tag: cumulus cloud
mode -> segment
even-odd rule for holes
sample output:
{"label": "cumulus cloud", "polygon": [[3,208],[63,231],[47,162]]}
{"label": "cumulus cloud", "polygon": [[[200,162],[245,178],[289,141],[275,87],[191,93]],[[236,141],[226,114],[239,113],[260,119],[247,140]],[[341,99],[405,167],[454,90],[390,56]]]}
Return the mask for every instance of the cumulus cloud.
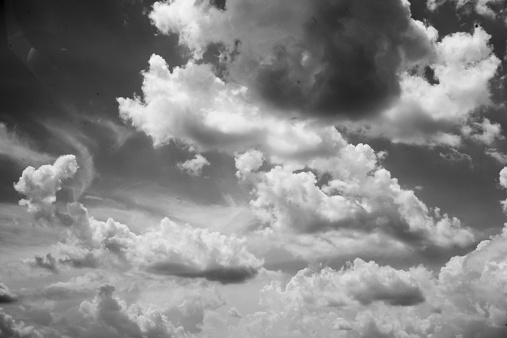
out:
{"label": "cumulus cloud", "polygon": [[2,337],[11,338],[43,338],[42,334],[31,326],[25,325],[25,323],[21,321],[17,321],[11,316],[4,311],[4,309],[0,308],[0,333]]}
{"label": "cumulus cloud", "polygon": [[[465,247],[474,241],[474,236],[471,231],[461,226],[460,221],[445,214],[441,215],[439,209],[431,210],[415,196],[414,191],[401,188],[396,179],[385,169],[378,164],[378,157],[368,145],[360,144],[356,146],[349,145],[341,149],[335,157],[326,160],[318,159],[307,164],[310,170],[292,165],[278,166],[268,170],[249,173],[248,180],[253,184],[251,205],[254,212],[262,222],[278,232],[314,233],[336,229],[353,229],[367,233],[380,231],[403,241],[428,245],[448,246],[457,245]],[[237,157],[236,163],[241,165],[238,171],[240,175],[244,157],[249,158],[249,153]]]}
{"label": "cumulus cloud", "polygon": [[88,337],[131,337],[135,338],[148,337],[172,337],[183,336],[182,328],[176,328],[158,309],[142,308],[138,305],[127,306],[125,302],[114,297],[113,294],[115,287],[109,284],[103,284],[98,289],[96,297],[91,301],[83,301],[80,306],[80,310],[83,315],[91,321],[83,336]]}
{"label": "cumulus cloud", "polygon": [[155,146],[167,144],[172,140],[182,141],[198,150],[218,150],[232,154],[238,151],[242,152],[254,147],[261,147],[273,157],[280,160],[298,158],[303,160],[311,156],[330,155],[338,148],[346,144],[341,135],[332,127],[324,127],[308,121],[287,121],[270,115],[268,111],[262,110],[248,98],[248,89],[233,83],[227,83],[216,77],[210,64],[200,64],[190,61],[183,67],[176,67],[171,71],[163,58],[152,54],[148,71],[144,72],[144,80],[143,87],[144,99],[138,98],[130,99],[118,98],[120,114],[123,119],[130,122],[137,128],[151,137]]}
{"label": "cumulus cloud", "polygon": [[[452,1],[458,10],[466,11],[468,7],[473,7],[473,10],[478,14],[485,17],[492,19],[503,18],[505,19],[505,0],[452,0]],[[427,7],[432,11],[438,10],[438,8],[445,4],[449,0],[427,0]]]}
{"label": "cumulus cloud", "polygon": [[19,202],[21,206],[27,206],[28,212],[32,213],[37,217],[47,217],[54,214],[53,205],[56,200],[56,194],[62,187],[63,180],[73,177],[77,170],[78,166],[74,155],[65,155],[60,157],[51,165],[44,165],[36,169],[30,166],[24,170],[18,182],[14,184],[15,190],[27,197]]}
{"label": "cumulus cloud", "polygon": [[[499,176],[499,181],[500,185],[503,189],[507,189],[507,167],[505,167],[500,171]],[[500,202],[502,206],[504,213],[506,213],[507,215],[507,199],[505,200]]]}
{"label": "cumulus cloud", "polygon": [[[247,250],[245,238],[224,235],[201,228],[194,228],[189,225],[179,225],[165,217],[157,226],[148,227],[141,235],[131,231],[128,226],[115,221],[110,218],[105,222],[97,220],[88,215],[88,211],[82,204],[76,202],[67,204],[67,210],[58,209],[57,222],[66,226],[68,236],[53,246],[53,252],[43,257],[37,257],[29,264],[55,272],[58,272],[58,265],[67,265],[76,268],[95,268],[108,265],[129,269],[134,268],[154,273],[192,278],[200,277],[224,283],[233,283],[242,282],[256,275],[263,263]],[[28,167],[14,188],[28,197],[19,203],[28,205],[28,212],[43,213],[49,217],[56,214],[53,209],[56,198],[56,192],[61,189],[62,180],[73,176],[78,169],[74,155],[60,156],[54,165],[44,165],[37,169]]]}
{"label": "cumulus cloud", "polygon": [[437,32],[429,26],[428,34],[433,35],[436,57],[428,66],[434,73],[436,83],[432,83],[420,72],[406,72],[401,77],[401,94],[399,100],[391,107],[380,114],[374,124],[375,128],[364,128],[362,121],[351,128],[359,128],[365,135],[375,137],[384,137],[396,142],[420,145],[440,145],[457,146],[461,144],[463,137],[483,144],[490,145],[502,138],[500,125],[485,118],[479,121],[476,113],[478,108],[492,104],[490,99],[489,82],[495,75],[501,61],[493,54],[492,47],[487,43],[491,37],[480,27],[475,28],[473,34],[460,32],[445,36],[436,43]]}
{"label": "cumulus cloud", "polygon": [[259,169],[262,165],[264,161],[264,154],[258,150],[252,149],[240,154],[235,154],[235,164],[237,171],[237,177],[243,177],[250,173]]}
{"label": "cumulus cloud", "polygon": [[[397,182],[377,161],[382,154],[376,154],[370,146],[361,144],[356,146],[348,144],[335,127],[322,126],[315,122],[284,119],[270,114],[249,100],[244,88],[232,83],[225,82],[214,75],[210,65],[190,62],[183,68],[174,68],[172,73],[161,57],[151,56],[150,69],[144,73],[144,102],[140,98],[128,99],[118,99],[122,117],[131,121],[137,127],[153,138],[155,146],[175,140],[182,141],[201,150],[219,150],[234,154],[239,176],[245,176],[249,170],[257,171],[266,159],[276,167],[267,172],[263,171],[250,176],[253,189],[252,208],[262,222],[280,230],[284,228],[307,232],[342,226],[359,226],[364,232],[384,229],[403,239],[415,239],[421,243],[448,246],[454,245],[465,246],[474,241],[471,232],[461,226],[459,220],[446,216],[434,216],[412,191],[402,189]],[[385,189],[391,193],[385,196]]]}
{"label": "cumulus cloud", "polygon": [[5,284],[0,281],[0,304],[6,304],[15,302],[17,298],[16,297],[9,289]]}
{"label": "cumulus cloud", "polygon": [[346,267],[338,271],[326,267],[318,273],[309,268],[299,271],[284,288],[276,281],[263,289],[263,302],[268,304],[282,295],[283,299],[304,303],[308,305],[324,307],[340,307],[352,305],[368,305],[379,300],[393,306],[410,306],[422,303],[425,299],[418,281],[408,272],[397,270],[388,266],[380,266],[373,262],[367,262],[357,259]]}
{"label": "cumulus cloud", "polygon": [[204,157],[200,154],[196,154],[194,158],[181,163],[176,164],[180,170],[185,172],[192,176],[199,176],[202,174],[202,170],[204,166],[210,165],[209,161]]}
{"label": "cumulus cloud", "polygon": [[342,115],[352,118],[378,112],[379,108],[387,106],[400,92],[399,73],[408,66],[432,57],[432,45],[423,30],[411,18],[408,2],[396,0],[375,4],[365,1],[324,1],[317,3],[302,1],[257,2],[249,0],[228,2],[223,11],[205,2],[187,1],[157,2],[149,16],[161,32],[179,34],[179,43],[189,49],[195,59],[200,59],[208,46],[212,44],[218,44],[222,52],[221,60],[227,70],[227,79],[246,86],[252,90],[252,94],[272,106],[293,112],[298,111],[304,115],[318,113],[330,116]]}
{"label": "cumulus cloud", "polygon": [[507,155],[499,151],[495,148],[488,148],[485,153],[489,156],[495,159],[499,164],[506,165],[507,163]]}
{"label": "cumulus cloud", "polygon": [[217,325],[218,320],[207,320],[204,333],[220,331],[221,336],[230,337],[238,336],[245,337],[273,336],[280,337],[448,337],[452,336],[471,337],[503,337],[506,331],[507,305],[505,298],[497,296],[505,293],[506,287],[504,275],[507,271],[506,250],[507,228],[502,234],[480,243],[475,250],[464,256],[453,257],[436,275],[422,266],[401,270],[358,259],[338,271],[327,267],[320,270],[307,268],[300,271],[284,285],[278,282],[269,283],[261,291],[260,303],[263,308],[257,312],[244,315],[237,323],[227,322]]}
{"label": "cumulus cloud", "polygon": [[51,265],[51,269],[56,269],[58,265],[67,265],[77,268],[115,267],[122,271],[131,269],[140,270],[161,275],[170,275],[191,278],[202,278],[223,283],[233,283],[242,282],[256,275],[263,263],[246,249],[246,238],[239,238],[233,235],[228,236],[200,228],[193,228],[188,225],[179,225],[165,218],[156,226],[149,227],[146,231],[140,234],[134,233],[125,225],[110,219],[105,222],[97,220],[88,216],[86,208],[79,204],[72,204],[69,214],[73,221],[65,240],[54,245],[50,260],[59,264],[55,266]]}

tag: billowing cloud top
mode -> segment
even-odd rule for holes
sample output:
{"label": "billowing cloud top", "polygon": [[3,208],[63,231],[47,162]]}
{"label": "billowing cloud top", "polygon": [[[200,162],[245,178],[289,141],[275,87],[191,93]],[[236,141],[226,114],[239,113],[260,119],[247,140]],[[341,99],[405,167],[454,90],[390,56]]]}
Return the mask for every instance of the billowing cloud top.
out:
{"label": "billowing cloud top", "polygon": [[19,193],[23,194],[28,198],[20,200],[20,205],[26,205],[29,212],[33,213],[37,216],[47,216],[52,214],[52,210],[53,204],[56,200],[56,194],[62,187],[63,180],[70,178],[76,173],[78,166],[74,155],[66,155],[58,158],[53,165],[44,165],[36,169],[30,166],[24,170],[21,177],[14,187]]}

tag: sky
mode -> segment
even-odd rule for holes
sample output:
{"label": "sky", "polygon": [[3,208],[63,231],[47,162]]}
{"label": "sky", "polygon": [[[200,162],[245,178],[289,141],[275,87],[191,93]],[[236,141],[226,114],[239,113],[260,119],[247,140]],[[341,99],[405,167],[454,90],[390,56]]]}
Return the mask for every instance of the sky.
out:
{"label": "sky", "polygon": [[0,21],[0,337],[114,337],[354,337],[507,337],[507,91],[507,3],[503,0],[177,0],[157,2],[149,0],[67,1],[2,0]]}

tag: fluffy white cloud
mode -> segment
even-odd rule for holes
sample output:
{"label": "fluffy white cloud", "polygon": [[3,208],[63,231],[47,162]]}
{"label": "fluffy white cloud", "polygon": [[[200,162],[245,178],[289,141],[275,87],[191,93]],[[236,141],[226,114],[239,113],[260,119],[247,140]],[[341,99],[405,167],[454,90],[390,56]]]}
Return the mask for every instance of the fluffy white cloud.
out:
{"label": "fluffy white cloud", "polygon": [[[489,145],[502,136],[500,126],[486,119],[478,121],[472,115],[478,107],[490,105],[489,82],[494,76],[500,64],[488,43],[490,36],[479,26],[473,34],[457,33],[444,37],[437,43],[438,31],[410,18],[409,3],[402,1],[389,1],[380,8],[359,2],[341,1],[327,2],[317,5],[299,1],[288,4],[282,1],[260,5],[248,0],[229,2],[224,10],[219,10],[206,2],[178,1],[156,3],[150,16],[161,33],[179,33],[180,43],[190,49],[195,59],[200,59],[209,45],[216,44],[222,47],[221,66],[226,68],[223,78],[227,85],[238,84],[249,90],[245,92],[263,110],[270,106],[271,113],[282,114],[279,110],[288,110],[291,117],[299,111],[307,118],[317,117],[319,113],[350,117],[355,121],[361,114],[374,115],[372,119],[350,123],[352,129],[374,137],[385,137],[395,142],[430,145],[439,144],[458,146],[463,136]],[[355,53],[356,47],[375,57],[375,62]],[[333,39],[327,39],[322,31],[332,32]],[[480,0],[477,7],[488,8]],[[371,122],[376,128],[367,128]]]}
{"label": "fluffy white cloud", "polygon": [[208,160],[200,154],[196,154],[194,158],[181,163],[178,163],[177,165],[179,169],[185,172],[192,176],[201,176],[203,167],[210,164]]}
{"label": "fluffy white cloud", "polygon": [[116,267],[122,270],[135,269],[162,275],[170,275],[193,278],[200,277],[224,283],[231,283],[243,281],[254,276],[263,263],[246,249],[246,238],[239,238],[233,235],[228,236],[200,228],[194,228],[188,225],[179,225],[165,218],[156,226],[149,227],[141,234],[134,233],[125,225],[110,219],[105,222],[97,220],[88,216],[86,208],[76,203],[69,205],[69,216],[72,224],[69,228],[67,239],[53,246],[52,260],[78,268]]}
{"label": "fluffy white cloud", "polygon": [[151,137],[155,146],[163,145],[173,140],[182,141],[200,150],[218,150],[231,153],[238,151],[245,151],[256,146],[261,147],[276,159],[280,160],[297,158],[303,160],[309,157],[332,154],[346,143],[334,127],[323,127],[308,121],[287,121],[271,116],[249,100],[247,88],[231,83],[225,83],[214,74],[210,64],[197,64],[191,61],[182,68],[176,67],[170,72],[168,66],[160,56],[152,55],[149,70],[144,73],[144,82],[143,86],[144,100],[138,98],[130,99],[118,98],[121,118],[131,121],[133,125]]}
{"label": "fluffy white cloud", "polygon": [[394,230],[396,236],[422,238],[425,243],[446,246],[458,245],[465,246],[473,242],[473,236],[468,230],[461,227],[459,221],[446,215],[434,217],[412,191],[402,189],[394,178],[378,164],[378,156],[369,145],[349,145],[335,127],[322,127],[317,122],[290,120],[270,115],[248,100],[247,92],[237,85],[224,82],[212,74],[211,65],[188,63],[185,68],[175,68],[171,73],[161,57],[152,56],[143,86],[144,102],[139,99],[119,99],[122,117],[131,120],[134,125],[152,137],[156,146],[174,139],[181,140],[199,149],[217,149],[237,154],[238,175],[246,175],[248,170],[257,170],[262,163],[260,151],[248,151],[253,148],[263,150],[265,158],[273,164],[282,164],[270,171],[250,175],[254,194],[253,209],[262,221],[280,229],[287,227],[301,231],[314,231],[319,228],[334,227],[339,225],[358,226],[365,231],[375,231],[382,228]]}
{"label": "fluffy white cloud", "polygon": [[[194,278],[200,277],[225,283],[241,282],[254,276],[263,263],[247,250],[246,239],[232,235],[228,236],[200,228],[194,228],[189,225],[178,225],[165,217],[157,226],[148,227],[141,235],[131,231],[128,226],[115,221],[110,218],[105,222],[89,217],[87,209],[78,202],[67,204],[67,211],[60,210],[52,220],[67,227],[67,236],[53,247],[53,253],[44,257],[36,257],[32,264],[56,272],[58,264],[65,264],[78,268],[93,268],[110,265],[127,269],[135,268],[154,273]],[[29,212],[44,213],[49,216],[55,214],[53,209],[56,198],[56,192],[61,188],[62,180],[73,176],[78,171],[74,155],[60,156],[54,165],[44,165],[37,169],[28,167],[14,188],[28,196],[19,204],[27,204]]]}
{"label": "fluffy white cloud", "polygon": [[[431,83],[422,74],[406,72],[401,77],[401,95],[398,102],[378,116],[375,127],[362,130],[367,135],[385,137],[395,142],[423,145],[432,145],[439,144],[453,146],[459,146],[463,137],[488,145],[502,138],[500,125],[485,118],[480,121],[474,116],[478,107],[490,105],[489,81],[494,77],[501,61],[494,55],[488,42],[491,36],[484,31],[481,27],[477,27],[472,34],[459,32],[442,38],[440,42],[434,42],[436,57],[428,66],[433,70],[436,83]],[[353,127],[361,129],[364,122],[360,122]]]}
{"label": "fluffy white cloud", "polygon": [[[262,222],[282,233],[289,231],[308,233],[342,228],[362,231],[366,233],[381,231],[407,241],[419,242],[426,245],[450,246],[454,245],[467,246],[473,241],[474,237],[470,230],[462,227],[458,219],[442,215],[438,209],[432,211],[416,197],[414,191],[402,189],[395,178],[377,163],[377,156],[368,145],[360,144],[356,146],[349,145],[341,149],[335,157],[326,160],[318,159],[307,164],[312,171],[294,165],[276,166],[270,170],[251,173],[246,172],[249,181],[253,184],[251,205],[255,213]],[[236,163],[240,165],[238,174],[245,175],[245,171],[242,166],[246,157],[250,158],[250,153],[237,156]]]}
{"label": "fluffy white cloud", "polygon": [[258,150],[252,149],[240,154],[235,154],[235,165],[237,169],[237,176],[242,177],[246,176],[250,172],[258,170],[262,165],[264,161],[264,154]]}
{"label": "fluffy white cloud", "polygon": [[[308,306],[329,307],[338,307],[368,305],[379,300],[393,306],[409,306],[416,305],[425,301],[419,282],[408,272],[394,269],[388,266],[380,266],[373,262],[367,262],[357,259],[346,267],[338,271],[329,268],[325,268],[318,272],[314,271],[310,268],[299,271],[283,289],[278,281],[265,287],[263,291],[262,300],[263,304],[270,306],[281,298],[285,301],[297,303]],[[290,305],[299,306],[294,304]]]}
{"label": "fluffy white cloud", "polygon": [[27,197],[19,201],[20,205],[26,205],[29,212],[37,216],[51,216],[53,213],[53,205],[56,200],[56,194],[62,187],[63,180],[73,177],[77,170],[78,166],[74,155],[65,155],[60,157],[51,165],[44,165],[36,169],[30,166],[23,171],[22,175],[17,183],[13,187],[20,193]]}
{"label": "fluffy white cloud", "polygon": [[505,252],[507,235],[507,227],[502,234],[479,244],[477,249],[466,255],[453,257],[441,270],[437,276],[422,266],[401,270],[357,259],[346,267],[338,271],[328,268],[317,270],[308,268],[300,271],[285,284],[274,282],[266,285],[261,293],[262,310],[245,315],[236,323],[209,317],[204,328],[205,335],[227,337],[258,337],[265,336],[288,337],[445,337],[503,337],[506,331],[507,303],[504,297],[498,297],[507,291],[505,280],[507,265]]}

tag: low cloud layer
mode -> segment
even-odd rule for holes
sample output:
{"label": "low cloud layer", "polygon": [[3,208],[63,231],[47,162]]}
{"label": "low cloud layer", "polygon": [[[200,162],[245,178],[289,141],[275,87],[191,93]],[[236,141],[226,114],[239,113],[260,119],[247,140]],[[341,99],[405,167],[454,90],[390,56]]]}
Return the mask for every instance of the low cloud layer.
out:
{"label": "low cloud layer", "polygon": [[[148,227],[141,235],[131,231],[128,226],[110,219],[105,222],[96,220],[88,215],[88,210],[78,202],[67,204],[67,211],[60,210],[54,221],[67,226],[67,237],[53,247],[53,252],[44,257],[36,257],[32,264],[57,273],[58,265],[69,265],[76,268],[114,267],[127,270],[132,269],[146,271],[157,274],[196,278],[200,277],[224,283],[238,283],[255,276],[263,263],[247,250],[246,239],[212,232],[207,229],[193,228],[189,225],[178,225],[165,217],[157,226]],[[27,205],[28,211],[53,210],[56,199],[55,194],[61,184],[61,177],[73,176],[77,169],[73,154],[58,158],[53,166],[46,165],[37,169],[31,168],[25,170],[17,186],[18,191],[26,194],[29,199],[21,204]]]}

